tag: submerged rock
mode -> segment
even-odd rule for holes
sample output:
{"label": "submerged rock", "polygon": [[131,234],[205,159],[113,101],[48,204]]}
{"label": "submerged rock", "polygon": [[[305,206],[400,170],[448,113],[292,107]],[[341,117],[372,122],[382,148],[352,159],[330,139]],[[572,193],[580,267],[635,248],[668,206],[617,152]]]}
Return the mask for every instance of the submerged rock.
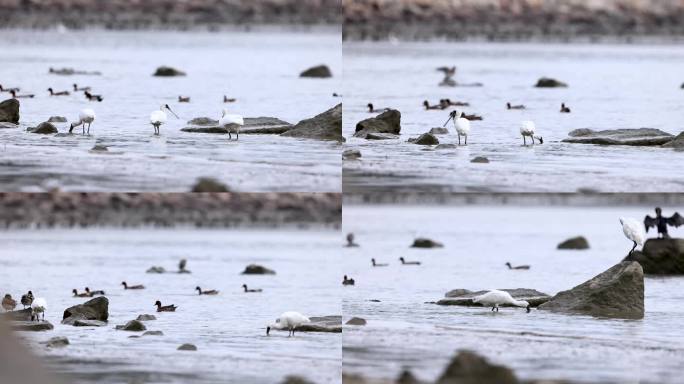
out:
{"label": "submerged rock", "polygon": [[51,348],[60,348],[68,346],[70,343],[67,337],[53,337],[46,342],[46,345]]}
{"label": "submerged rock", "polygon": [[166,66],[162,66],[157,68],[153,76],[161,77],[165,77],[184,76],[187,74],[184,72],[171,67]]}
{"label": "submerged rock", "polygon": [[454,149],[456,149],[459,147],[455,144],[440,144],[435,147],[436,151],[437,150]]}
{"label": "submerged rock", "polygon": [[51,116],[47,121],[47,122],[54,123],[62,123],[67,122],[67,119],[65,117],[61,116]]}
{"label": "submerged rock", "polygon": [[86,302],[66,309],[63,314],[62,324],[73,325],[78,320],[97,320],[107,322],[108,318],[108,308],[109,300],[105,297],[97,297]]}
{"label": "submerged rock", "polygon": [[141,321],[150,321],[155,320],[157,319],[155,315],[147,314],[140,314],[136,319],[136,320]]}
{"label": "submerged rock", "polygon": [[641,319],[644,315],[644,275],[642,267],[638,262],[630,261],[623,261],[591,279],[567,291],[560,292],[550,300],[539,307],[540,310],[547,310],[564,313],[589,315],[599,317],[634,319]]}
{"label": "submerged rock", "polygon": [[42,122],[44,123],[41,123],[37,126],[29,129],[30,134],[31,133],[42,134],[51,134],[58,133],[58,131],[56,127],[51,123],[47,122]]}
{"label": "submerged rock", "polygon": [[482,156],[478,156],[474,158],[469,162],[474,163],[489,163],[489,159],[485,157]]}
{"label": "submerged rock", "polygon": [[636,261],[641,265],[645,274],[666,275],[684,275],[684,239],[672,238],[659,238],[655,239],[648,239],[645,243],[641,251],[635,251],[624,259],[624,261]]}
{"label": "submerged rock", "polygon": [[409,143],[411,143],[419,145],[438,145],[439,141],[433,134],[429,133],[424,133],[417,138],[413,138],[408,140]]}
{"label": "submerged rock", "polygon": [[344,324],[349,325],[351,325],[362,326],[367,324],[367,321],[365,319],[357,317],[353,317]]}
{"label": "submerged rock", "polygon": [[114,328],[117,330],[131,331],[134,332],[144,331],[147,329],[145,325],[141,322],[137,320],[132,320],[123,325],[118,325]]}
{"label": "submerged rock", "polygon": [[302,324],[294,329],[298,332],[317,332],[338,333],[342,333],[342,316],[332,315],[333,316],[310,317],[311,323]]}
{"label": "submerged rock", "polygon": [[212,178],[199,178],[195,185],[192,188],[191,192],[198,193],[209,193],[226,192],[230,192],[229,188],[224,184]]}
{"label": "submerged rock", "polygon": [[358,123],[355,128],[354,137],[365,138],[370,133],[387,133],[395,135],[399,135],[401,130],[401,114],[398,110],[390,109],[373,118],[366,119]]}
{"label": "submerged rock", "polygon": [[589,244],[587,240],[582,236],[578,236],[566,240],[557,245],[557,249],[565,249],[580,250],[589,249]]}
{"label": "submerged rock", "polygon": [[366,135],[365,139],[370,140],[386,140],[397,139],[401,136],[389,133],[375,133],[371,132]]}
{"label": "submerged rock", "polygon": [[328,66],[324,65],[320,65],[308,69],[304,71],[300,74],[300,77],[309,78],[328,78],[332,77],[332,73]]}
{"label": "submerged rock", "polygon": [[416,238],[411,246],[411,247],[416,248],[440,248],[444,245],[436,241],[426,238]]}
{"label": "submerged rock", "polygon": [[567,84],[552,78],[541,77],[535,85],[535,87],[540,88],[550,88],[567,87]]}
{"label": "submerged rock", "polygon": [[97,320],[75,320],[72,325],[78,327],[102,327],[107,325],[107,323],[103,321]]}
{"label": "submerged rock", "polygon": [[447,128],[441,127],[435,127],[437,128],[432,128],[429,132],[430,134],[437,135],[444,135],[449,134],[449,130]]}
{"label": "submerged rock", "polygon": [[[270,117],[256,117],[254,118],[244,118],[244,124],[240,129],[240,134],[281,134],[286,132],[293,128],[291,124],[278,118]],[[188,124],[193,124],[198,126],[185,127],[180,130],[184,132],[197,133],[228,134],[229,131],[227,127],[218,127],[218,121],[203,117],[188,121]]]}
{"label": "submerged rock", "polygon": [[[444,298],[435,303],[439,305],[472,306],[482,306],[482,304],[473,302],[472,299],[489,291],[486,290],[476,291],[475,292],[465,289],[456,289],[446,293]],[[547,294],[533,289],[518,288],[516,289],[501,289],[501,290],[509,293],[514,299],[528,301],[531,307],[536,307],[550,300],[552,297]],[[507,304],[503,304],[502,307],[512,306]]]}
{"label": "submerged rock", "polygon": [[257,264],[249,264],[242,273],[243,274],[275,274],[275,271],[272,270]]}
{"label": "submerged rock", "polygon": [[104,145],[96,145],[89,151],[94,152],[108,152],[108,147]]}
{"label": "submerged rock", "polygon": [[7,122],[15,124],[18,124],[19,120],[19,114],[20,102],[16,99],[8,99],[0,102],[0,122]]}
{"label": "submerged rock", "polygon": [[156,330],[154,331],[147,331],[142,334],[142,336],[162,336],[165,334],[161,331]]}
{"label": "submerged rock", "polygon": [[10,328],[14,331],[21,331],[34,332],[50,330],[54,329],[54,326],[50,322],[46,321],[14,321],[10,323]]}
{"label": "submerged rock", "polygon": [[652,146],[659,146],[671,142],[674,137],[668,133],[657,129],[649,128],[640,128],[638,129],[620,129],[596,131],[589,129],[577,129],[570,132],[568,138],[562,140],[562,142],[571,143],[589,144],[610,145]]}
{"label": "submerged rock", "polygon": [[465,350],[461,350],[451,361],[435,384],[517,384],[519,382],[512,370],[504,366],[495,365],[490,363],[483,357],[473,352]]}
{"label": "submerged rock", "polygon": [[674,139],[669,142],[665,144],[663,144],[663,147],[667,148],[684,149],[684,132],[679,133]]}
{"label": "submerged rock", "polygon": [[14,128],[18,128],[20,126],[18,125],[13,123],[7,122],[0,122],[0,129]]}
{"label": "submerged rock", "polygon": [[356,149],[348,149],[343,152],[342,156],[343,160],[354,160],[358,159],[362,157],[360,150]]}
{"label": "submerged rock", "polygon": [[197,117],[187,121],[187,124],[192,125],[198,125],[202,126],[209,125],[217,125],[219,121],[208,117]]}
{"label": "submerged rock", "polygon": [[346,141],[342,135],[342,105],[341,103],[328,110],[312,118],[303,120],[298,123],[286,132],[280,135],[286,137],[293,137],[314,139],[323,140],[329,140],[341,142]]}
{"label": "submerged rock", "polygon": [[198,350],[196,346],[195,345],[186,343],[187,344],[183,344],[178,347],[177,350],[182,351],[196,351]]}
{"label": "submerged rock", "polygon": [[166,272],[164,267],[159,266],[152,266],[145,272],[147,273],[162,274]]}

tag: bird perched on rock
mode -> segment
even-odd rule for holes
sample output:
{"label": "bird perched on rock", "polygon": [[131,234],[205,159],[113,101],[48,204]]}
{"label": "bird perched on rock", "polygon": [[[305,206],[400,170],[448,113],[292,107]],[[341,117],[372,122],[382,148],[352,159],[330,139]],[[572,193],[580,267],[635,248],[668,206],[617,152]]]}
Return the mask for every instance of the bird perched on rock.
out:
{"label": "bird perched on rock", "polygon": [[662,216],[662,211],[660,207],[655,207],[656,217],[654,218],[648,215],[644,218],[644,225],[647,233],[651,227],[656,227],[658,232],[658,237],[666,238],[670,238],[668,231],[668,225],[671,226],[678,227],[684,224],[684,218],[676,212],[670,217],[666,217]]}
{"label": "bird perched on rock", "polygon": [[630,256],[637,246],[638,245],[643,245],[644,241],[645,235],[640,224],[636,219],[632,218],[620,218],[620,223],[621,223],[624,235],[635,244],[629,252]]}
{"label": "bird perched on rock", "polygon": [[34,299],[34,297],[32,291],[28,291],[28,293],[21,296],[21,304],[22,304],[24,308],[29,307],[30,307]]}
{"label": "bird perched on rock", "polygon": [[2,302],[2,308],[6,311],[13,311],[17,304],[16,300],[12,299],[11,295],[10,294],[6,294],[3,299]]}

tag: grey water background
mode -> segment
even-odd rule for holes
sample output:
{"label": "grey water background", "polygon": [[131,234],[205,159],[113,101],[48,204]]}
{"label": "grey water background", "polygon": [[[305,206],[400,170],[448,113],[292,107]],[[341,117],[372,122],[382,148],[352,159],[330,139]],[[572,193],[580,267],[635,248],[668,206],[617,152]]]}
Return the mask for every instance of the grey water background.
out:
{"label": "grey water background", "polygon": [[[1,230],[0,279],[3,294],[10,293],[16,298],[31,288],[36,296],[46,298],[48,305],[46,319],[56,326],[52,331],[21,334],[34,352],[46,358],[51,369],[75,377],[76,382],[118,383],[122,382],[277,383],[287,375],[296,374],[318,383],[339,383],[341,379],[341,333],[300,333],[289,339],[286,332],[276,332],[266,337],[264,328],[283,312],[293,310],[309,316],[340,314],[339,231],[323,229],[300,230],[288,229],[215,230],[182,228],[172,229],[127,229],[90,228],[74,230]],[[79,328],[60,324],[64,309],[88,300],[72,297],[71,290],[76,288],[81,292],[85,286],[106,291],[109,302],[109,325],[101,328]],[[165,335],[128,338],[135,333],[114,330],[115,325],[123,324],[145,313],[157,315],[157,320],[145,322],[148,330],[161,330]],[[257,263],[276,270],[276,275],[241,275],[242,269],[249,263]],[[67,336],[71,343],[67,348],[50,349],[41,343],[55,336]],[[153,305],[156,300],[179,307],[174,313],[156,313]],[[203,289],[220,289],[219,296],[198,296],[194,288],[198,285]],[[190,274],[175,274],[180,258],[187,258]],[[151,265],[160,265],[173,273],[151,274],[144,273]],[[124,280],[132,284],[145,284],[146,290],[124,290],[120,283]],[[184,352],[175,350],[182,343],[192,343],[198,347],[198,352]],[[252,288],[263,288],[263,293],[242,293],[243,282]]]}
{"label": "grey water background", "polygon": [[[603,146],[560,143],[570,131],[577,128],[606,129],[651,127],[677,135],[683,130],[681,120],[684,91],[680,87],[684,80],[680,68],[684,55],[681,45],[650,44],[496,43],[396,42],[344,42],[344,102],[343,134],[348,139],[346,147],[359,149],[363,156],[360,161],[344,161],[344,189],[349,192],[394,191],[466,192],[471,191],[518,192],[574,192],[581,188],[606,192],[681,192],[684,188],[679,169],[684,157],[684,152],[653,147]],[[443,98],[471,103],[463,111],[484,116],[484,121],[473,121],[467,147],[435,150],[407,143],[407,139],[444,125],[449,111],[425,111],[421,103],[427,99],[433,105]],[[352,137],[357,122],[376,115],[368,113],[366,106],[370,101],[378,108],[397,108],[402,114],[402,134],[399,140],[369,141]],[[533,120],[546,143],[532,147],[523,147],[519,129],[521,120]],[[440,87],[441,74],[436,67],[457,65],[456,81],[463,84],[481,82],[483,87]],[[570,84],[568,88],[540,89],[532,87],[543,76],[552,77]],[[441,143],[457,143],[454,127],[451,123],[449,136],[437,136]],[[506,111],[506,102],[527,105],[524,111]],[[470,164],[475,156],[486,156],[490,164]],[[571,114],[558,113],[563,101],[573,110]]]}
{"label": "grey water background", "polygon": [[[343,212],[344,232],[355,232],[358,248],[344,248],[343,272],[356,280],[356,286],[343,289],[343,321],[355,315],[369,321],[364,327],[345,326],[343,345],[343,371],[377,379],[396,378],[403,368],[408,368],[421,380],[433,380],[441,374],[457,349],[476,350],[494,363],[508,365],[521,379],[546,379],[593,383],[678,383],[684,354],[684,333],[681,328],[684,312],[680,304],[684,296],[684,279],[680,277],[645,277],[645,316],[643,320],[618,320],[556,314],[545,311],[506,308],[497,313],[481,307],[440,306],[428,303],[440,300],[447,291],[458,288],[474,290],[516,288],[533,288],[552,295],[580,284],[619,262],[629,251],[631,244],[624,236],[618,218],[622,216],[640,219],[654,208],[636,205],[617,207],[519,206],[361,205],[347,204]],[[591,245],[589,250],[556,250],[557,243],[577,235],[584,235]],[[428,237],[443,243],[445,248],[429,249],[408,248],[415,237]],[[507,270],[506,263],[532,265],[529,271]],[[407,260],[421,261],[421,266],[402,266],[398,260],[402,256]],[[371,268],[371,258],[390,266]],[[670,230],[673,237],[684,237],[684,229]],[[674,208],[664,205],[663,211],[670,215]]]}
{"label": "grey water background", "polygon": [[[0,179],[5,191],[40,191],[57,187],[67,191],[188,191],[199,177],[214,177],[236,191],[340,191],[340,146],[334,143],[266,135],[241,135],[239,142],[229,142],[227,136],[180,132],[188,120],[202,116],[218,119],[223,108],[246,117],[272,116],[293,123],[314,116],[341,102],[331,94],[341,87],[341,57],[339,32],[329,27],[305,31],[266,29],[250,32],[226,31],[222,33],[158,31],[47,31],[3,30],[0,34],[0,84],[6,87],[21,87],[19,94],[35,93],[35,99],[21,99],[21,129],[0,129]],[[97,116],[89,136],[60,137],[29,134],[24,130],[58,114],[74,121],[81,108],[93,108]],[[48,97],[47,88],[72,91],[72,83],[92,87],[91,93],[104,95],[104,102],[88,102],[80,92],[66,97]],[[167,102],[181,119],[170,116],[157,138],[149,122],[149,114]],[[309,67],[325,63],[335,75],[332,79],[301,79],[298,74]],[[58,76],[47,73],[50,67],[102,72],[102,76]],[[162,78],[151,75],[161,65],[173,66],[188,73],[185,77]],[[88,151],[96,144],[108,146],[110,154],[93,154]],[[239,99],[237,103],[223,104],[223,94]],[[177,103],[178,95],[191,97],[191,103]],[[69,125],[57,124],[60,132],[67,132]],[[2,93],[0,100],[10,97],[8,93]]]}

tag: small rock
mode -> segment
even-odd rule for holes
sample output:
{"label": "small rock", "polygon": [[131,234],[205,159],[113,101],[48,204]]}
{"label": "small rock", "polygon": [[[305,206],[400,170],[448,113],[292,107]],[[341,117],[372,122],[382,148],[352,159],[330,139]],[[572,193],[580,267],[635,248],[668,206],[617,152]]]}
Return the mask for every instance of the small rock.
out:
{"label": "small rock", "polygon": [[242,273],[243,274],[275,274],[275,271],[272,270],[267,268],[260,265],[253,264],[249,264]]}
{"label": "small rock", "polygon": [[56,127],[52,124],[48,122],[44,122],[40,124],[36,127],[28,129],[30,133],[43,134],[51,134],[58,133],[58,131]]}
{"label": "small rock", "polygon": [[304,71],[300,74],[300,77],[311,78],[328,78],[332,77],[332,73],[328,66],[324,65],[320,65],[308,69]]}
{"label": "small rock", "polygon": [[191,192],[198,193],[207,193],[226,192],[230,191],[228,187],[214,179],[210,178],[199,178],[196,184],[192,188]]}
{"label": "small rock", "polygon": [[156,317],[156,316],[149,314],[140,314],[136,319],[136,320],[141,321],[150,321],[158,319]]}
{"label": "small rock", "polygon": [[6,312],[0,313],[0,321],[6,320],[9,321],[31,321],[32,313],[31,307],[25,309],[17,310]]}
{"label": "small rock", "polygon": [[432,128],[429,132],[430,134],[437,135],[444,135],[449,134],[449,130],[447,128],[441,127],[435,127],[437,128]]}
{"label": "small rock", "polygon": [[46,345],[51,348],[59,348],[68,346],[70,344],[69,340],[65,337],[53,337],[46,342]]}
{"label": "small rock", "polygon": [[362,157],[360,150],[356,149],[348,149],[343,152],[342,158],[343,156],[343,160],[354,160],[358,159]]}
{"label": "small rock", "polygon": [[420,382],[410,371],[406,370],[404,370],[396,380],[396,384],[420,384]]}
{"label": "small rock", "polygon": [[353,325],[362,326],[367,324],[367,322],[365,319],[357,317],[353,317],[344,324],[349,325]]}
{"label": "small rock", "polygon": [[171,67],[164,66],[160,66],[162,67],[157,68],[153,76],[164,77],[183,76],[187,75],[184,72]]}
{"label": "small rock", "polygon": [[198,117],[192,119],[187,122],[187,124],[192,125],[197,125],[201,126],[210,125],[217,125],[219,120],[215,120],[208,117]]}
{"label": "small rock", "polygon": [[105,326],[108,324],[106,322],[98,320],[88,320],[78,319],[80,320],[75,320],[72,325],[78,327],[100,327]]}
{"label": "small rock", "polygon": [[411,246],[413,248],[440,248],[444,245],[440,243],[426,238],[416,238]]}
{"label": "small rock", "polygon": [[89,151],[94,152],[106,152],[108,151],[108,147],[103,145],[96,145]]}
{"label": "small rock", "polygon": [[471,163],[489,163],[489,162],[488,158],[481,156],[477,156],[471,160]]}
{"label": "small rock", "polygon": [[518,384],[519,382],[512,370],[504,366],[493,365],[484,358],[471,351],[461,350],[451,361],[436,383],[437,384]]}
{"label": "small rock", "polygon": [[62,324],[73,325],[78,320],[97,320],[105,322],[108,320],[108,308],[109,300],[105,297],[97,297],[86,302],[66,309],[63,314]]}
{"label": "small rock", "polygon": [[162,331],[147,331],[143,333],[142,336],[150,335],[151,336],[162,336],[164,335]]}
{"label": "small rock", "polygon": [[425,133],[414,139],[409,139],[409,141],[408,142],[419,145],[438,145],[439,143],[438,139],[432,134],[430,133]]}
{"label": "small rock", "polygon": [[589,249],[589,244],[587,240],[582,236],[578,236],[566,240],[559,244],[558,243],[557,249],[565,249],[580,250]]}
{"label": "small rock", "polygon": [[197,347],[195,345],[185,343],[187,344],[183,344],[178,347],[177,350],[184,351],[197,351]]}
{"label": "small rock", "polygon": [[452,149],[456,149],[459,147],[455,144],[440,144],[435,147],[436,150]]}
{"label": "small rock", "polygon": [[543,77],[539,79],[535,86],[535,87],[540,88],[550,88],[567,87],[567,84],[562,82],[555,79]]}
{"label": "small rock", "polygon": [[132,320],[123,325],[117,325],[114,329],[120,330],[136,332],[142,331],[146,330],[146,326],[141,322],[137,320]]}
{"label": "small rock", "polygon": [[159,266],[152,266],[145,272],[148,273],[162,274],[166,272],[164,267]]}
{"label": "small rock", "polygon": [[67,119],[65,117],[61,116],[51,116],[47,121],[47,122],[54,123],[62,123],[67,122]]}
{"label": "small rock", "polygon": [[8,99],[0,102],[0,122],[7,122],[15,124],[19,124],[19,114],[20,102],[16,99]]}
{"label": "small rock", "polygon": [[371,132],[366,134],[365,139],[370,140],[386,140],[397,139],[401,136],[389,133],[377,133]]}
{"label": "small rock", "polygon": [[312,118],[303,120],[298,123],[280,136],[285,137],[293,137],[343,142],[345,140],[342,134],[342,105],[341,103]]}
{"label": "small rock", "polygon": [[401,130],[401,113],[397,110],[391,110],[386,111],[375,117],[364,120],[356,124],[354,137],[366,138],[369,133],[387,133],[395,135],[399,135]]}

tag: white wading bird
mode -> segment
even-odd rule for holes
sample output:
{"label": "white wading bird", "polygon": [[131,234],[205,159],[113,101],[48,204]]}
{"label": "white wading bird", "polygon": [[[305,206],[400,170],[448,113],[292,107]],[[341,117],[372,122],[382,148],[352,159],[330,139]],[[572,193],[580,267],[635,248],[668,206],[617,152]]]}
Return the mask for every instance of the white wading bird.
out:
{"label": "white wading bird", "polygon": [[522,136],[524,141],[524,145],[526,145],[526,137],[531,137],[532,141],[532,145],[534,145],[534,141],[535,139],[539,140],[539,144],[543,144],[543,138],[540,136],[535,136],[535,132],[536,128],[534,122],[530,121],[522,121],[520,128],[520,133]]}
{"label": "white wading bird", "polygon": [[282,313],[275,323],[268,326],[267,325],[266,334],[269,335],[271,329],[284,330],[288,330],[288,336],[294,336],[295,328],[303,324],[310,322],[310,319],[300,313],[290,311]]}
{"label": "white wading bird", "polygon": [[153,111],[150,115],[150,121],[151,125],[155,128],[155,134],[158,135],[160,134],[160,126],[166,123],[167,117],[165,110],[168,110],[172,114],[178,119],[178,117],[170,108],[167,103],[163,105],[161,105],[159,110]]}
{"label": "white wading bird", "polygon": [[504,291],[498,290],[491,290],[486,293],[476,297],[471,300],[475,303],[479,303],[486,307],[492,306],[492,311],[499,311],[499,305],[505,304],[509,304],[514,306],[526,308],[527,312],[530,313],[530,305],[527,301],[514,299],[509,293]]}
{"label": "white wading bird", "polygon": [[455,129],[458,136],[458,145],[461,145],[461,136],[465,136],[465,145],[467,145],[467,137],[470,131],[470,121],[465,118],[465,114],[457,110],[455,110],[450,113],[449,118],[445,123],[444,126],[446,126],[450,120],[453,120]]}
{"label": "white wading bird", "polygon": [[239,140],[240,127],[244,125],[244,120],[241,115],[233,114],[229,114],[227,109],[223,109],[222,116],[219,120],[219,126],[227,129],[229,136],[229,140],[232,139],[231,131],[236,133],[236,140]]}
{"label": "white wading bird", "polygon": [[633,218],[620,218],[620,223],[621,223],[624,235],[630,240],[633,241],[634,245],[629,254],[633,252],[638,245],[643,245],[645,237],[644,231],[641,223],[637,220]]}
{"label": "white wading bird", "polygon": [[96,116],[94,110],[86,108],[87,109],[82,109],[79,113],[79,119],[77,122],[71,123],[69,133],[71,133],[74,128],[82,124],[82,130],[84,135],[86,132],[86,123],[87,125],[87,132],[89,135],[89,130],[92,123],[95,119]]}
{"label": "white wading bird", "polygon": [[35,318],[37,322],[38,320],[39,322],[39,315],[42,314],[42,318],[44,322],[44,316],[45,312],[47,309],[47,304],[45,299],[43,298],[35,298],[32,303],[31,306],[31,317],[32,321]]}

